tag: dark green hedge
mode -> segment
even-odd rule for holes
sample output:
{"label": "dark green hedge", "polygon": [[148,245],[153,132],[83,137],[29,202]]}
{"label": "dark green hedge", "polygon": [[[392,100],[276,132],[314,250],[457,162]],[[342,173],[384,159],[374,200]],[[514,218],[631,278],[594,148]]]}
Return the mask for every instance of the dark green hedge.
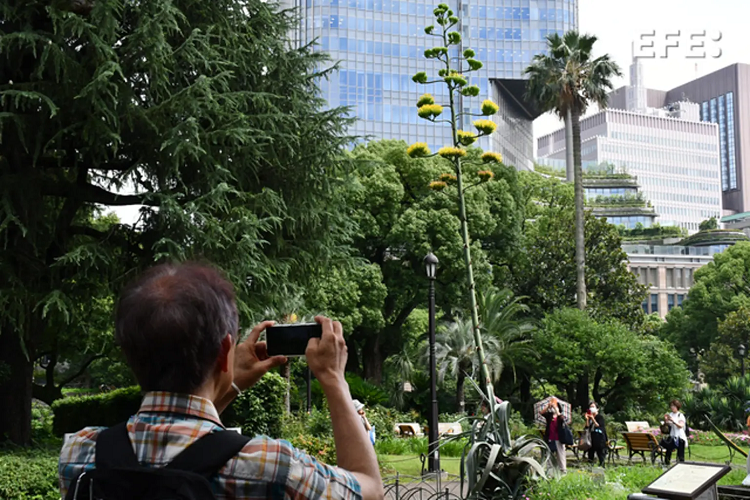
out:
{"label": "dark green hedge", "polygon": [[[53,432],[57,435],[76,432],[84,427],[97,426],[109,427],[125,420],[138,411],[142,399],[139,387],[135,386],[97,395],[66,398],[55,402],[52,407],[54,413]],[[269,373],[254,387],[235,400],[222,416],[222,421],[229,427],[242,427],[244,435],[265,434],[274,437],[280,437],[284,412],[285,380],[277,374]]]}
{"label": "dark green hedge", "polygon": [[70,397],[55,401],[52,406],[54,415],[53,424],[53,431],[55,435],[61,436],[66,433],[73,433],[85,427],[96,426],[109,427],[125,420],[138,411],[142,399],[139,387],[133,386],[93,396]]}

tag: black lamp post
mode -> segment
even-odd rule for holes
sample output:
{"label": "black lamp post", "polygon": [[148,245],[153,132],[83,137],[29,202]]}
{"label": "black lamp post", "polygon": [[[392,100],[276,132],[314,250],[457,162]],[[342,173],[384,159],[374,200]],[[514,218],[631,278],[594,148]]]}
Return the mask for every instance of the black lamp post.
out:
{"label": "black lamp post", "polygon": [[738,353],[741,363],[741,374],[744,379],[745,373],[745,364],[746,348],[744,344],[740,344],[738,347]]}
{"label": "black lamp post", "polygon": [[438,413],[436,367],[435,340],[435,293],[434,284],[436,275],[438,260],[434,253],[429,253],[424,259],[425,268],[427,277],[430,283],[429,294],[429,336],[430,358],[430,381],[431,407],[429,425],[428,466],[428,473],[440,473],[440,466],[438,446]]}

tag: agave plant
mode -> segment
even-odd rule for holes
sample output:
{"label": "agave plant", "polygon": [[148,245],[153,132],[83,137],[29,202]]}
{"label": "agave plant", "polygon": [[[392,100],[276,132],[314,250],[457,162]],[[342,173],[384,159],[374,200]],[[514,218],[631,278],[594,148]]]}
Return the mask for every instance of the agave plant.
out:
{"label": "agave plant", "polygon": [[[527,491],[534,482],[547,477],[546,472],[549,467],[550,452],[546,443],[537,436],[522,436],[512,440],[509,425],[511,406],[507,401],[495,406],[494,418],[484,417],[468,417],[464,419],[472,422],[470,431],[447,438],[443,444],[466,437],[468,441],[461,460],[461,491],[464,492],[464,482],[468,485],[465,498],[481,500],[516,500],[524,498]],[[483,394],[480,388],[473,380],[469,380],[479,394]]]}

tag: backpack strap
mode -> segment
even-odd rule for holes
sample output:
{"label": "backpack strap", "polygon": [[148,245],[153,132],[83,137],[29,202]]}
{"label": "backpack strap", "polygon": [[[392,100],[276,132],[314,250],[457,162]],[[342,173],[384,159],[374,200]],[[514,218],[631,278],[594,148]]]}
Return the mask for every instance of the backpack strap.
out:
{"label": "backpack strap", "polygon": [[127,421],[104,430],[100,432],[96,440],[95,457],[95,464],[97,469],[102,469],[120,467],[138,467],[139,464],[128,435],[127,426]]}
{"label": "backpack strap", "polygon": [[233,431],[221,430],[205,435],[190,445],[169,463],[165,468],[192,472],[203,476],[208,479],[220,470],[227,462],[238,454],[252,438],[239,434]]}

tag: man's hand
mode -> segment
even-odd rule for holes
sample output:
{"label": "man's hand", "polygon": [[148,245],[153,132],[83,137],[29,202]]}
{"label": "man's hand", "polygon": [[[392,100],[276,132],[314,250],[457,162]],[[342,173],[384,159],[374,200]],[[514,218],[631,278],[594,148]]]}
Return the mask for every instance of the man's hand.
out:
{"label": "man's hand", "polygon": [[261,332],[270,326],[274,325],[274,321],[265,321],[255,326],[251,331],[247,339],[236,347],[234,369],[234,382],[241,390],[245,390],[251,387],[261,379],[263,375],[273,368],[282,365],[287,362],[287,358],[283,356],[268,357],[266,342],[257,342]]}
{"label": "man's hand", "polygon": [[310,339],[305,353],[309,367],[324,388],[337,385],[345,382],[345,370],[348,354],[346,343],[343,336],[342,326],[340,322],[335,322],[325,316],[316,316],[315,321],[322,325],[322,335],[320,339],[314,338]]}

